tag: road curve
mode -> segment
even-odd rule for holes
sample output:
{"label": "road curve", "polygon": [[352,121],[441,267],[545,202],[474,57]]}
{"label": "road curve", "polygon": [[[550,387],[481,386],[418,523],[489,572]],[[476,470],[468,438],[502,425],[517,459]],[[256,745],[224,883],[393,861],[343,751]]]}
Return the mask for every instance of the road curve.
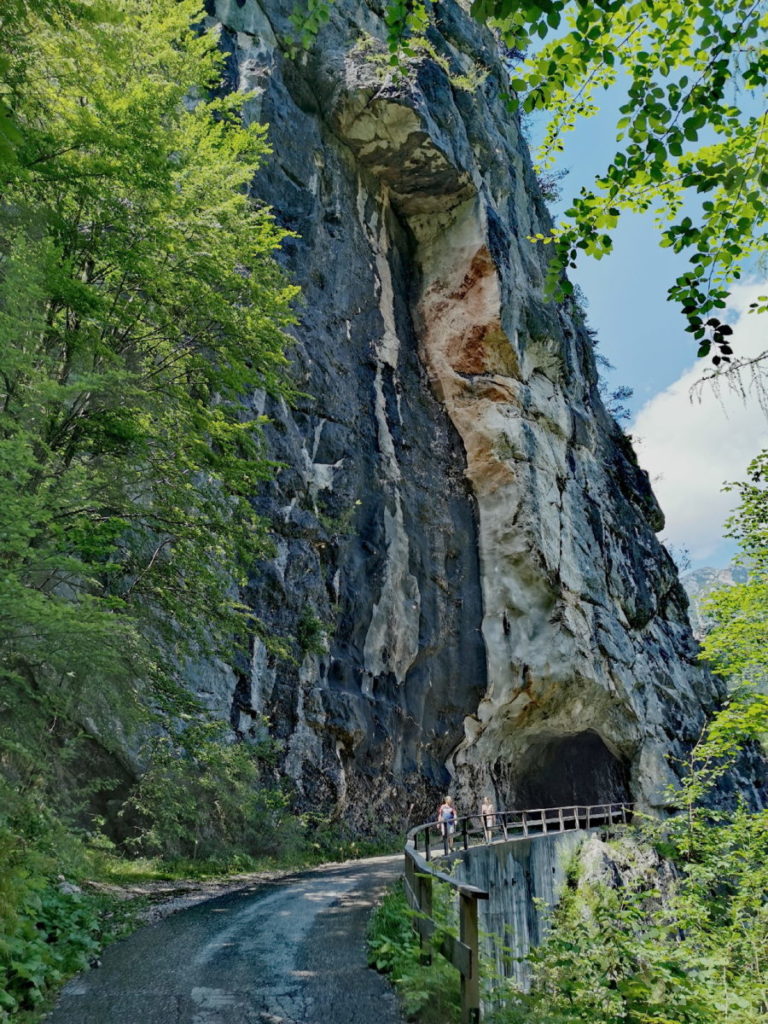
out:
{"label": "road curve", "polygon": [[102,967],[77,977],[64,988],[55,1009],[46,1018],[47,1024],[404,1024],[389,982],[366,966],[364,933],[370,910],[386,885],[400,875],[403,857],[399,856],[367,859],[309,871],[270,883],[261,883],[200,904],[141,930],[104,951]]}

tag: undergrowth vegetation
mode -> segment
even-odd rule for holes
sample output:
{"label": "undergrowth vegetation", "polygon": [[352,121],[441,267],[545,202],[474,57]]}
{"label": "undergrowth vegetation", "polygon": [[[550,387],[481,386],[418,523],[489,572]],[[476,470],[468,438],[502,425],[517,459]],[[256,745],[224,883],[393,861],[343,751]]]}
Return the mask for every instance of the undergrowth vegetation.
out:
{"label": "undergrowth vegetation", "polygon": [[133,833],[126,841],[127,846],[145,855],[155,855],[170,859],[218,859],[248,852],[252,855],[279,854],[300,841],[300,834],[292,825],[293,819],[289,814],[287,793],[268,773],[276,758],[276,747],[269,739],[260,744],[226,743],[225,727],[217,723],[195,723],[176,735],[162,734],[150,743],[148,770],[143,773],[121,813],[135,822]]}
{"label": "undergrowth vegetation", "polygon": [[3,937],[0,943],[0,1021],[16,1019],[19,1014],[43,1005],[51,989],[71,975],[85,968],[96,959],[104,944],[126,933],[131,927],[137,902],[125,903],[96,893],[61,891],[56,884],[42,884],[39,879],[27,881],[12,869],[2,886],[4,901],[0,910],[0,927]]}
{"label": "undergrowth vegetation", "polygon": [[102,945],[130,927],[132,904],[115,901],[96,892],[78,891],[78,882],[93,869],[87,844],[50,809],[40,789],[30,788],[19,794],[0,777],[0,1023],[42,1004],[51,988],[95,959]]}
{"label": "undergrowth vegetation", "polygon": [[409,1019],[416,1019],[422,1024],[455,1024],[459,1019],[459,974],[435,949],[446,933],[458,934],[449,895],[439,883],[433,886],[433,914],[438,926],[433,936],[432,946],[421,950],[418,938],[412,927],[413,914],[408,907],[402,881],[388,890],[372,916],[368,931],[368,954],[370,966],[388,974],[396,987],[404,1009]]}

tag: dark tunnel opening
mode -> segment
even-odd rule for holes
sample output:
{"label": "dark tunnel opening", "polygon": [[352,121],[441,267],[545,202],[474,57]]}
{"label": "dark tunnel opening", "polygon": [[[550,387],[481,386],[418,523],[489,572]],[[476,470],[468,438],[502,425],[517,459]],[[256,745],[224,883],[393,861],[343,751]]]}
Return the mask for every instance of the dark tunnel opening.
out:
{"label": "dark tunnel opening", "polygon": [[609,750],[597,732],[590,730],[564,737],[541,737],[534,740],[529,747],[526,755],[528,763],[520,766],[509,795],[509,806],[519,809],[626,802],[631,801],[629,772],[627,763]]}

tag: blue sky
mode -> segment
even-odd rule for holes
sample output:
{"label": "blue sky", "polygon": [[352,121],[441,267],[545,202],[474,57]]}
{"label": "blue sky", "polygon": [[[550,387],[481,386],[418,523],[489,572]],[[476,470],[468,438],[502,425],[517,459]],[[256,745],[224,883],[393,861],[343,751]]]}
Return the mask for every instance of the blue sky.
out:
{"label": "blue sky", "polygon": [[[586,296],[589,323],[598,331],[599,349],[615,368],[604,374],[611,389],[624,384],[634,388],[634,397],[625,403],[634,417],[624,428],[634,437],[640,463],[648,470],[668,522],[661,536],[671,549],[688,549],[692,569],[706,565],[719,567],[727,565],[736,549],[732,542],[722,540],[722,525],[735,500],[720,491],[725,481],[743,478],[748,461],[768,442],[768,422],[755,396],[749,393],[746,402],[724,390],[719,397],[705,390],[701,403],[691,399],[690,390],[708,363],[696,359],[696,347],[677,308],[666,301],[667,290],[686,263],[684,258],[660,246],[652,215],[624,215],[614,234],[614,254],[600,261],[584,258],[571,276]],[[551,207],[556,217],[566,208],[569,198],[606,166],[615,150],[614,129],[619,99],[608,94],[601,113],[569,133],[559,167],[569,171],[561,183],[562,199]],[[768,322],[744,313],[749,300],[767,289],[764,284],[738,289],[730,318],[736,329],[737,351],[754,353],[768,347]],[[531,134],[534,144],[539,126],[533,122]]]}
{"label": "blue sky", "polygon": [[[599,334],[600,350],[616,368],[605,375],[611,387],[626,384],[634,388],[635,396],[625,404],[634,412],[672,381],[691,363],[695,347],[676,308],[666,301],[666,290],[687,263],[682,257],[660,246],[652,215],[624,215],[614,233],[614,253],[600,261],[583,257],[571,276],[580,286],[587,300],[589,321]],[[565,136],[566,149],[557,167],[568,172],[560,183],[562,195],[559,202],[550,205],[556,218],[567,208],[570,198],[606,167],[616,150],[614,125],[619,115],[620,97],[606,92],[599,115],[578,123],[576,129]],[[545,121],[538,114],[532,126],[532,143]]]}

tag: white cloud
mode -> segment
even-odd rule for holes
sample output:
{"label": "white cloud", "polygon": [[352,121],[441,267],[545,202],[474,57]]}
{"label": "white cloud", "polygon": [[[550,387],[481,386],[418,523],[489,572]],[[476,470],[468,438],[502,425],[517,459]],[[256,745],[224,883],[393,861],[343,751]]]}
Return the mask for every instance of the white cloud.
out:
{"label": "white cloud", "polygon": [[[697,398],[690,393],[706,368],[707,361],[700,360],[687,370],[668,388],[654,397],[641,408],[629,430],[636,442],[638,459],[648,472],[667,521],[663,535],[668,544],[688,547],[694,563],[709,558],[718,546],[724,521],[736,503],[736,495],[722,492],[723,482],[744,479],[746,467],[759,450],[768,446],[768,420],[753,390],[747,389],[746,401],[726,386],[720,387],[718,396],[710,385],[705,385]],[[768,283],[735,288],[732,297],[732,311],[740,315],[734,326],[734,349],[737,357],[755,356],[768,349],[768,314],[747,316],[746,309],[757,296],[768,292]]]}

